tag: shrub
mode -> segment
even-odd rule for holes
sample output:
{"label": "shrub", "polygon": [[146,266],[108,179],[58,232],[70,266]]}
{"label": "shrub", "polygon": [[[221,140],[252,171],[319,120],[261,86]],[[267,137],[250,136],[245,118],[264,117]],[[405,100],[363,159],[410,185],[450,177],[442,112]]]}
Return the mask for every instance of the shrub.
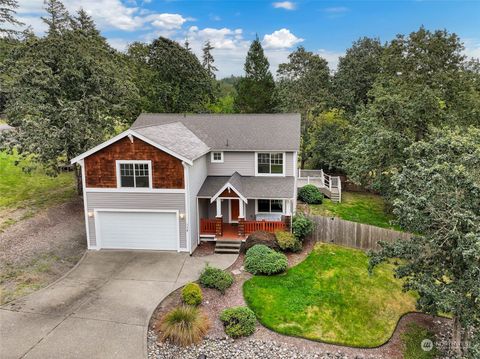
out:
{"label": "shrub", "polygon": [[203,297],[201,289],[199,285],[195,283],[187,283],[182,290],[182,299],[185,304],[190,305],[197,306],[201,304],[203,299]]}
{"label": "shrub", "polygon": [[293,217],[292,224],[292,229],[293,233],[297,239],[303,241],[306,236],[312,233],[313,229],[313,222],[302,214],[297,214]]}
{"label": "shrub", "polygon": [[260,244],[262,244],[268,246],[268,247],[278,251],[280,250],[280,248],[276,240],[276,238],[274,234],[264,231],[256,231],[252,233],[251,233],[247,238],[244,245],[245,251],[246,251],[255,245]]}
{"label": "shrub", "polygon": [[174,309],[165,315],[161,322],[159,327],[161,332],[161,336],[162,340],[168,340],[175,344],[183,346],[187,346],[191,344],[200,342],[207,332],[210,326],[210,323],[206,315],[201,312],[198,308],[190,306],[182,306]]}
{"label": "shrub", "polygon": [[434,346],[431,351],[423,351],[421,344],[423,340],[428,339],[434,342],[435,340],[435,335],[429,330],[424,327],[414,323],[407,324],[406,330],[401,334],[401,338],[403,346],[403,357],[406,359],[432,359],[437,357],[438,353],[438,349]]}
{"label": "shrub", "polygon": [[287,267],[288,263],[286,256],[282,253],[277,252],[264,245],[256,245],[247,251],[245,258],[245,269],[249,272],[256,275],[270,275],[279,273],[285,271]]}
{"label": "shrub", "polygon": [[200,279],[200,284],[205,287],[212,288],[219,290],[223,295],[228,288],[233,284],[234,279],[232,274],[217,268],[211,267],[207,265],[201,274]]}
{"label": "shrub", "polygon": [[316,186],[311,184],[308,184],[304,186],[298,191],[298,199],[299,199],[305,203],[310,204],[321,204],[323,201],[323,195],[320,191]]}
{"label": "shrub", "polygon": [[297,239],[293,233],[285,231],[278,231],[275,233],[277,240],[278,244],[283,251],[288,251],[297,252],[301,251],[302,247],[302,245],[301,241]]}
{"label": "shrub", "polygon": [[237,338],[243,336],[248,336],[253,334],[255,330],[256,323],[256,319],[255,315],[253,311],[247,307],[231,307],[233,308],[228,308],[222,311],[220,318],[224,325],[226,334],[233,338]]}

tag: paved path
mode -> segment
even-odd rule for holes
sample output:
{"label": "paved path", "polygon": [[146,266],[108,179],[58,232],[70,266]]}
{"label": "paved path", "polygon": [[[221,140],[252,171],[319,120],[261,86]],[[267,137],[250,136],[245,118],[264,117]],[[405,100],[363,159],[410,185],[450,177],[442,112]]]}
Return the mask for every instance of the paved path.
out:
{"label": "paved path", "polygon": [[197,279],[206,262],[216,267],[228,268],[238,256],[224,254],[201,257],[192,257],[184,253],[124,251],[93,251],[87,253],[78,265],[63,278],[48,287],[0,307],[0,358],[119,358],[146,358],[146,335],[151,314],[161,300],[172,291],[188,282]]}

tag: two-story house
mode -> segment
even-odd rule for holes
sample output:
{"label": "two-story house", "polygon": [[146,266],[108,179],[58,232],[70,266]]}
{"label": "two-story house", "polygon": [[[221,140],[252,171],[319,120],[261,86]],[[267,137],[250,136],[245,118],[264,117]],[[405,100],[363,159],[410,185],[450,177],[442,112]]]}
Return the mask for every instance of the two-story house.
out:
{"label": "two-story house", "polygon": [[169,114],[142,114],[128,130],[73,159],[71,163],[80,163],[82,170],[88,248],[142,249],[171,250],[193,252],[200,240],[213,240],[221,238],[241,239],[258,228],[270,231],[290,229],[291,218],[296,206],[297,154],[300,143],[300,116],[296,114],[197,115]]}

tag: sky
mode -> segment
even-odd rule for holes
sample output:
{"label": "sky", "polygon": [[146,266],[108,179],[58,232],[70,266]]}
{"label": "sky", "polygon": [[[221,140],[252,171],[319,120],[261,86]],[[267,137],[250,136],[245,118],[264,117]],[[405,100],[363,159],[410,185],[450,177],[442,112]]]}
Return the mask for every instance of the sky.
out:
{"label": "sky", "polygon": [[[258,34],[270,63],[272,72],[276,71],[278,64],[286,61],[288,54],[300,45],[324,57],[334,71],[339,59],[356,39],[364,36],[378,37],[383,43],[394,38],[396,34],[409,34],[423,25],[429,30],[446,29],[459,35],[465,45],[465,55],[480,58],[480,0],[432,1],[425,0],[343,1],[268,1],[238,0],[234,1],[164,0],[64,0],[65,7],[72,13],[82,7],[93,17],[102,33],[112,46],[123,52],[132,41],[148,42],[160,36],[171,38],[183,44],[187,37],[193,51],[200,57],[202,45],[209,39],[215,48],[212,52],[218,69],[217,78],[243,74],[243,63],[251,42]],[[43,14],[43,0],[18,0],[20,6],[17,15],[22,22],[32,27],[37,34],[45,32],[45,25],[40,18]]]}

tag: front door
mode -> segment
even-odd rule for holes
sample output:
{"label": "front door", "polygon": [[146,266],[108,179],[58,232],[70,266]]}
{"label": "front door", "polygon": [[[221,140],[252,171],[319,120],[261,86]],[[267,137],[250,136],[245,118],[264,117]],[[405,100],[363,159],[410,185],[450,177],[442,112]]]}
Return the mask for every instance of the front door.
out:
{"label": "front door", "polygon": [[237,199],[230,199],[230,221],[233,222],[238,222],[239,212],[239,200]]}

